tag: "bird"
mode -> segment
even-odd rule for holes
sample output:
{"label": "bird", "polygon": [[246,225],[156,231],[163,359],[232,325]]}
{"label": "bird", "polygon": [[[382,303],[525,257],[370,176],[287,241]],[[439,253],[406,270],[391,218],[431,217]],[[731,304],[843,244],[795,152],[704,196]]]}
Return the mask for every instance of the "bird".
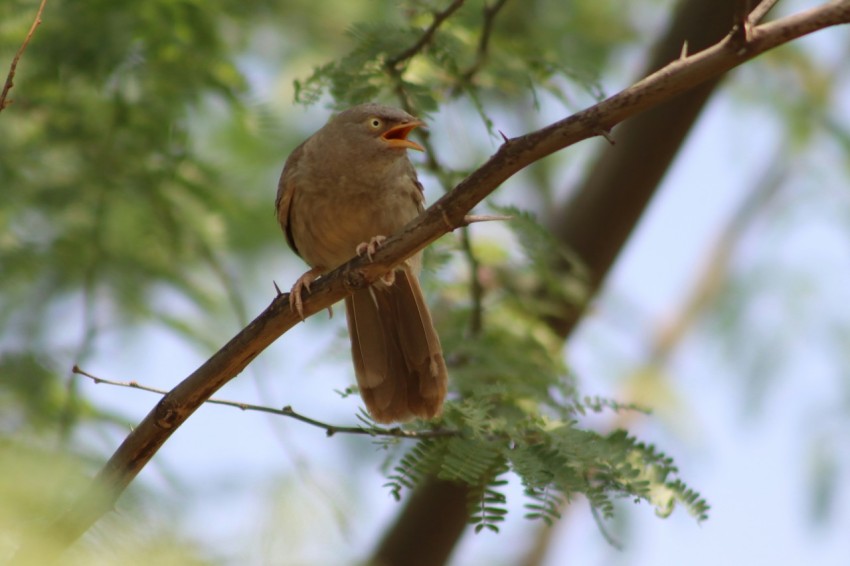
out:
{"label": "bird", "polygon": [[[275,205],[277,217],[290,248],[311,267],[292,286],[289,305],[303,317],[302,294],[313,281],[358,255],[366,254],[370,259],[388,236],[395,234],[424,210],[424,191],[406,150],[425,151],[421,145],[407,137],[424,123],[401,109],[370,102],[341,111],[290,153],[281,172]],[[345,298],[346,315],[357,384],[370,416],[378,423],[406,422],[416,418],[431,419],[440,416],[447,390],[447,369],[439,340],[419,282],[421,251],[369,286]]]}

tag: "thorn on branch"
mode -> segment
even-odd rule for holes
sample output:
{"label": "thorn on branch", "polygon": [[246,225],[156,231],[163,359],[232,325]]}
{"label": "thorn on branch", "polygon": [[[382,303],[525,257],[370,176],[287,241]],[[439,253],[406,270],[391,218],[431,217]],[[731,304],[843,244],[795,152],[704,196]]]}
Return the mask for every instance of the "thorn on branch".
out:
{"label": "thorn on branch", "polygon": [[276,281],[273,280],[273,284],[278,298],[279,297],[284,294],[283,293],[276,282]]}
{"label": "thorn on branch", "polygon": [[500,130],[498,130],[498,132],[501,136],[504,142],[507,143],[511,140],[510,139],[505,133]]}
{"label": "thorn on branch", "polygon": [[687,40],[685,40],[682,45],[682,47],[680,53],[679,60],[683,60],[687,59],[688,55],[688,53],[689,45]]}
{"label": "thorn on branch", "polygon": [[464,225],[469,225],[475,223],[487,222],[496,221],[506,221],[514,219],[512,215],[465,215],[464,218]]}
{"label": "thorn on branch", "polygon": [[751,27],[757,26],[777,3],[779,0],[762,0],[750,13],[747,19],[748,23]]}
{"label": "thorn on branch", "polygon": [[598,130],[598,135],[602,136],[612,146],[616,145],[616,141],[611,134],[609,129],[602,128]]}

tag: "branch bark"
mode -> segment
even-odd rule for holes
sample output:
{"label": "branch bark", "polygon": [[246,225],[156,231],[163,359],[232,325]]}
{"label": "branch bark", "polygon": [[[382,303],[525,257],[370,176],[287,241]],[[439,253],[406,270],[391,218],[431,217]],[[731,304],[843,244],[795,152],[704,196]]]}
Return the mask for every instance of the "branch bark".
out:
{"label": "branch bark", "polygon": [[[394,266],[446,233],[464,225],[466,214],[509,177],[534,162],[561,149],[610,129],[620,122],[721,74],[770,49],[822,28],[850,22],[850,0],[841,0],[754,28],[745,44],[731,36],[703,52],[680,59],[623,91],[587,109],[532,133],[507,140],[487,162],[430,207],[398,234],[387,240],[370,263],[366,257],[357,258],[317,281],[304,302],[304,313],[308,316],[325,309],[345,296],[372,283]],[[237,375],[264,349],[298,322],[299,318],[289,307],[288,295],[278,295],[270,306],[206,362],[158,402],[137,428],[132,431],[93,480],[91,488],[79,497],[75,505],[60,516],[44,533],[60,548],[71,544],[114,505],[120,495],[170,436],[212,394]],[[33,555],[44,561],[37,542],[22,547],[12,561],[24,565]],[[402,562],[384,562],[388,564],[409,564],[410,555],[405,555]]]}

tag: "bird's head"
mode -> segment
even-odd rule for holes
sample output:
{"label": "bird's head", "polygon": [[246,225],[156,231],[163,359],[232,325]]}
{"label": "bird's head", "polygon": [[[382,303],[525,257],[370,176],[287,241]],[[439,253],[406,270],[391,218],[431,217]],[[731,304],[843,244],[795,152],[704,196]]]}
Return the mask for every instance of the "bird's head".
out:
{"label": "bird's head", "polygon": [[388,153],[397,155],[407,149],[425,151],[422,146],[408,137],[413,130],[425,124],[401,109],[374,103],[369,103],[352,107],[338,114],[330,120],[326,128],[350,149],[370,153]]}

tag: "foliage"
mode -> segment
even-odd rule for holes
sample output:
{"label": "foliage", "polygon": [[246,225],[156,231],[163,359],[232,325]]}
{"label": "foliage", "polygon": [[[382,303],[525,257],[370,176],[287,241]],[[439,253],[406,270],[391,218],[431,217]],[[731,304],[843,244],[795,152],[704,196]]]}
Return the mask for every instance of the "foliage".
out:
{"label": "foliage", "polygon": [[[48,420],[60,430],[85,414],[85,403],[78,400],[74,388],[61,383],[66,374],[56,369],[91,354],[96,339],[105,332],[152,320],[194,340],[210,340],[210,331],[174,315],[176,303],[199,316],[220,314],[220,296],[231,284],[232,273],[222,250],[240,249],[243,254],[254,252],[274,229],[241,231],[236,239],[231,227],[243,225],[267,226],[254,219],[268,215],[269,203],[243,197],[237,187],[222,183],[223,175],[216,163],[198,154],[190,132],[191,112],[213,96],[237,108],[246,83],[234,60],[233,49],[240,39],[221,33],[228,21],[244,17],[245,3],[156,0],[132,9],[123,5],[93,0],[69,4],[49,2],[42,23],[21,62],[10,97],[15,102],[0,115],[0,191],[3,203],[0,212],[0,352],[4,386],[38,422]],[[34,15],[38,2],[12,1],[0,6],[0,60],[10,61]],[[32,388],[39,383],[40,393],[27,396],[23,385]],[[260,11],[263,2],[251,2],[247,7]]]}
{"label": "foliage", "polygon": [[[484,97],[506,101],[544,89],[566,102],[573,98],[570,90],[574,86],[600,94],[595,69],[601,69],[618,46],[634,35],[627,20],[613,15],[621,8],[614,2],[577,1],[565,12],[559,3],[549,0],[536,0],[522,3],[501,1],[449,2],[411,2],[403,24],[393,21],[373,21],[353,24],[348,31],[353,47],[347,55],[317,67],[308,78],[295,81],[296,100],[306,104],[316,103],[327,92],[339,107],[381,98],[400,97],[403,104],[422,113],[434,111],[440,103],[463,94],[474,101],[479,108]],[[516,40],[521,37],[546,35],[548,41],[530,42]],[[580,53],[584,55],[565,62],[563,53]],[[432,31],[433,35],[417,50],[417,41]],[[601,33],[585,33],[590,24]],[[498,65],[487,64],[492,60],[498,61]],[[552,18],[554,12],[563,17]]]}
{"label": "foliage", "polygon": [[[192,138],[194,112],[218,113],[214,105],[224,103],[228,116],[206,131],[255,144],[249,123],[274,123],[269,107],[242,104],[249,86],[234,56],[247,34],[234,33],[234,25],[246,23],[245,6],[222,0],[211,5],[191,0],[156,0],[132,11],[110,2],[94,1],[51,7],[20,71],[14,109],[2,116],[8,134],[0,138],[0,170],[5,191],[0,220],[0,254],[3,264],[0,347],[5,351],[2,370],[17,377],[3,386],[30,410],[21,420],[59,422],[70,409],[108,421],[114,419],[66,398],[74,389],[63,387],[43,345],[54,341],[50,321],[77,303],[82,314],[80,335],[65,341],[60,357],[87,355],[102,328],[150,319],[196,340],[210,337],[161,302],[164,293],[213,317],[222,293],[232,286],[227,252],[247,257],[259,253],[271,238],[273,222],[263,222],[270,202],[245,194],[230,175],[223,160]],[[528,214],[512,207],[513,224],[523,249],[527,279],[504,277],[504,292],[494,294],[485,325],[470,336],[461,335],[483,306],[456,304],[444,338],[459,401],[448,405],[442,424],[460,431],[455,437],[422,441],[399,461],[389,485],[396,496],[427,474],[472,485],[470,507],[476,529],[495,529],[504,516],[506,499],[499,490],[509,469],[521,478],[529,498],[529,516],[551,520],[560,501],[582,492],[607,515],[611,496],[626,495],[651,501],[650,491],[664,486],[680,495],[668,478],[676,468],[630,437],[583,430],[577,420],[585,410],[619,406],[608,401],[580,402],[560,357],[559,341],[541,322],[553,307],[586,300],[580,266],[568,286],[553,268],[560,262],[575,263]],[[569,104],[576,89],[599,96],[597,72],[634,33],[617,2],[577,1],[556,21],[551,16],[561,5],[551,0],[522,3],[499,1],[442,2],[412,1],[386,19],[355,22],[347,30],[353,46],[347,55],[318,66],[307,79],[295,82],[296,99],[310,104],[329,94],[337,106],[390,96],[421,113],[435,110],[442,101],[465,96],[489,122],[485,106],[524,97],[536,102],[541,88]],[[17,48],[23,12],[8,4],[4,11],[15,16],[15,25],[0,29],[0,47],[4,55]],[[250,3],[256,17],[270,7],[260,0]],[[550,41],[529,43],[518,38],[542,34]],[[564,52],[583,53],[565,63]],[[701,516],[701,500],[690,507]]]}
{"label": "foliage", "polygon": [[[89,461],[36,443],[9,439],[0,439],[0,500],[4,501],[0,509],[0,559],[5,565],[23,539],[40,535],[39,528],[59,510],[67,508],[78,494],[89,487]],[[169,520],[167,513],[153,521],[142,504],[132,495],[120,505],[122,510],[133,509],[132,515],[115,513],[99,524],[97,530],[63,556],[62,564],[77,565],[100,563],[145,564],[154,561],[159,564],[210,564],[210,553],[197,544],[180,536],[174,527],[174,514]],[[35,546],[37,551],[29,564],[45,564],[58,542],[41,537]]]}
{"label": "foliage", "polygon": [[[522,483],[527,500],[526,517],[551,522],[559,517],[563,504],[581,493],[605,519],[614,516],[613,499],[626,497],[652,504],[659,516],[668,516],[677,502],[700,520],[707,519],[708,503],[683,483],[672,460],[651,445],[641,442],[620,429],[607,434],[583,427],[581,419],[589,412],[636,410],[640,408],[597,397],[581,399],[561,358],[559,342],[545,323],[546,304],[519,300],[510,292],[488,295],[481,307],[486,318],[480,333],[468,333],[470,313],[456,305],[451,310],[457,314],[443,321],[440,333],[451,360],[452,387],[458,396],[447,404],[442,419],[433,423],[412,426],[413,430],[446,429],[456,431],[456,436],[423,440],[403,454],[395,465],[389,463],[388,488],[396,499],[428,475],[470,485],[470,519],[477,530],[496,530],[508,511],[507,500],[499,488],[505,484],[506,473],[513,472]],[[551,255],[559,255],[557,244],[547,239],[548,246],[540,247],[541,228],[531,215],[512,210],[522,221],[511,224],[523,252],[517,260],[500,268],[510,272],[523,272],[536,281],[545,281],[552,276]],[[515,261],[526,262],[522,268]]]}
{"label": "foliage", "polygon": [[[285,122],[274,103],[256,100],[257,52],[280,51],[287,82],[298,72],[294,95],[303,104],[329,101],[337,108],[369,99],[391,100],[422,114],[458,99],[475,108],[489,125],[490,108],[515,109],[540,103],[544,95],[569,107],[602,95],[603,73],[621,63],[622,48],[642,39],[635,14],[655,3],[587,0],[508,2],[498,0],[316,3],[306,2],[154,0],[132,8],[99,0],[51,3],[20,68],[13,93],[15,104],[0,115],[0,271],[0,439],[62,436],[80,422],[114,423],[122,420],[93,406],[62,381],[64,362],[93,354],[96,337],[115,328],[137,329],[151,320],[185,338],[212,343],[228,301],[239,306],[234,273],[260,258],[270,244],[283,248],[270,212],[274,182],[287,148],[303,135],[291,114]],[[623,431],[601,432],[588,428],[586,413],[638,409],[609,399],[581,396],[562,358],[562,341],[545,323],[560,310],[588,300],[585,270],[523,207],[490,207],[512,216],[512,241],[476,239],[458,247],[470,275],[452,274],[437,299],[444,305],[435,315],[451,367],[453,396],[441,421],[412,428],[445,427],[458,434],[419,441],[405,453],[392,452],[387,486],[397,499],[428,474],[470,485],[470,518],[476,530],[497,530],[508,509],[504,486],[511,473],[523,484],[528,518],[552,522],[565,504],[581,493],[601,515],[610,517],[616,497],[648,502],[665,517],[677,502],[699,519],[706,517],[708,505],[678,477],[676,466],[662,452]],[[793,69],[779,58],[801,92],[817,91],[813,101],[801,104],[798,90],[773,88],[801,145],[827,118],[814,112],[827,104],[833,73],[813,71],[813,58],[795,54]],[[36,1],[13,0],[0,6],[0,60],[8,61],[20,43]],[[456,178],[430,151],[428,168],[449,187]],[[717,315],[738,318],[750,302],[742,293]],[[848,148],[846,126],[830,121],[833,142]],[[65,501],[21,502],[31,514]],[[5,494],[25,474],[1,465],[13,483],[0,485]],[[733,321],[724,319],[720,332],[737,346],[745,342],[727,331]],[[11,463],[19,452],[3,445],[0,458]],[[759,377],[770,372],[757,362],[778,359],[768,356],[752,362]],[[495,260],[480,252],[488,245],[501,251]],[[552,193],[550,179],[537,179],[541,192]],[[439,276],[453,267],[443,254]],[[571,265],[570,278],[554,267]],[[271,28],[272,48],[261,40]],[[41,460],[32,468],[51,468]]]}
{"label": "foliage", "polygon": [[[527,517],[550,522],[558,518],[563,503],[581,493],[607,518],[614,514],[613,498],[627,497],[653,504],[659,516],[668,516],[677,502],[700,520],[707,518],[708,504],[677,477],[677,470],[671,459],[652,446],[641,442],[621,430],[606,434],[586,429],[580,425],[579,418],[589,410],[622,409],[615,404],[591,398],[589,405],[570,394],[563,368],[553,359],[547,374],[538,373],[546,368],[529,364],[525,367],[495,341],[504,330],[490,323],[484,337],[466,341],[467,347],[457,347],[452,351],[463,358],[463,365],[452,367],[452,373],[462,393],[459,400],[448,403],[443,418],[430,426],[458,431],[456,437],[423,439],[405,453],[389,473],[387,486],[396,499],[427,475],[464,483],[471,487],[471,520],[478,530],[486,528],[494,531],[507,512],[507,501],[499,489],[505,483],[504,474],[509,470],[520,478],[527,498]],[[530,339],[521,345],[527,351],[535,346],[542,352],[544,347]],[[421,425],[413,430],[429,430]]]}

